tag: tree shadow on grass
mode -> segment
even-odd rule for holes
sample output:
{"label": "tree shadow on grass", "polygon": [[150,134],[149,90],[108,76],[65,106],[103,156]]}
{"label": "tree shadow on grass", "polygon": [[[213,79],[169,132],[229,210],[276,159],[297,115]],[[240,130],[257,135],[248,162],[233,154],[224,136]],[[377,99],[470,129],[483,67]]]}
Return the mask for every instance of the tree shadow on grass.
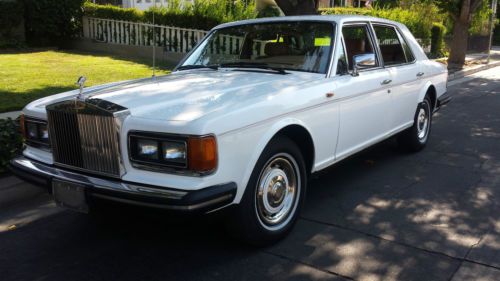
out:
{"label": "tree shadow on grass", "polygon": [[45,97],[51,95],[73,90],[76,88],[74,87],[53,87],[49,86],[44,88],[33,89],[26,93],[20,93],[5,91],[0,89],[0,112],[4,112],[20,110],[29,103],[34,100]]}

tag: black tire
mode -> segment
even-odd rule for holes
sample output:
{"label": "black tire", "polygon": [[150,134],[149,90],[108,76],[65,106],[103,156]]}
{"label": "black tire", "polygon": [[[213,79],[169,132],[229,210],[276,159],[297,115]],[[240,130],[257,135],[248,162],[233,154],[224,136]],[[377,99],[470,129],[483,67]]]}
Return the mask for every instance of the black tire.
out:
{"label": "black tire", "polygon": [[[398,142],[400,146],[409,151],[413,152],[417,152],[422,150],[426,145],[428,141],[430,135],[432,124],[432,106],[431,99],[427,95],[422,102],[418,105],[415,113],[413,126],[400,134],[398,138]],[[421,115],[424,111],[425,116]]]}
{"label": "black tire", "polygon": [[[252,173],[241,201],[232,214],[231,230],[236,238],[253,245],[262,246],[271,244],[285,237],[292,228],[298,217],[305,194],[307,179],[306,166],[301,152],[296,143],[285,137],[278,136],[271,141],[264,150],[257,162]],[[277,202],[283,202],[282,215],[276,214],[276,216],[266,212],[266,205],[272,209]],[[295,192],[291,192],[294,180],[292,172],[295,176]],[[286,202],[292,202],[288,213],[284,211],[288,209]],[[283,190],[283,181],[288,182]],[[267,189],[262,189],[261,186],[267,186]],[[276,222],[271,220],[281,218]],[[278,196],[281,200],[275,200]]]}

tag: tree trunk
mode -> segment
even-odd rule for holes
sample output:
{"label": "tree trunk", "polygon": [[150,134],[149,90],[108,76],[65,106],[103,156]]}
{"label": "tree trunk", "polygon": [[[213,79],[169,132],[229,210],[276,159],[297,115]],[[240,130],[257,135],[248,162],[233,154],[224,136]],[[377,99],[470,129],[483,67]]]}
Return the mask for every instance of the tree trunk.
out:
{"label": "tree trunk", "polygon": [[448,60],[448,69],[455,68],[463,68],[465,61],[466,53],[468,45],[469,33],[470,22],[464,22],[459,19],[457,19],[454,24],[453,31],[453,36],[452,41],[450,47],[450,52]]}
{"label": "tree trunk", "polygon": [[465,61],[468,42],[469,36],[469,30],[471,23],[473,14],[481,4],[483,0],[462,0],[460,11],[460,14],[455,19],[453,30],[453,37],[452,42],[450,46],[450,54],[448,60],[448,68],[463,68]]}
{"label": "tree trunk", "polygon": [[317,0],[276,0],[277,5],[279,6],[286,16],[299,15],[305,15],[318,14],[317,10],[319,1]]}

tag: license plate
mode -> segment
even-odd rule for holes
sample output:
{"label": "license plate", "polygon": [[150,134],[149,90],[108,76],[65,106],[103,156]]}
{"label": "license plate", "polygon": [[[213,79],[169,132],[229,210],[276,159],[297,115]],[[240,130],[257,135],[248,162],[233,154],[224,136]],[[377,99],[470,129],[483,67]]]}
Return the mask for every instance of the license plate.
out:
{"label": "license plate", "polygon": [[78,184],[54,179],[52,182],[52,186],[53,196],[55,201],[59,206],[74,210],[79,212],[88,213],[88,206],[85,195],[85,186]]}

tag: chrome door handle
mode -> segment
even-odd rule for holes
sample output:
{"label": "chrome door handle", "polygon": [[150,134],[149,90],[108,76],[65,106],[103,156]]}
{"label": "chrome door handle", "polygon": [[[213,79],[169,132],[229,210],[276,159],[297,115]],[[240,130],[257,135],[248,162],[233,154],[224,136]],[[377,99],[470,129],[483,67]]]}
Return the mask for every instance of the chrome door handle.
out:
{"label": "chrome door handle", "polygon": [[380,84],[384,85],[388,84],[392,82],[392,80],[388,79],[385,80],[381,82],[383,83]]}
{"label": "chrome door handle", "polygon": [[415,75],[418,77],[420,77],[424,75],[424,72],[419,72]]}

